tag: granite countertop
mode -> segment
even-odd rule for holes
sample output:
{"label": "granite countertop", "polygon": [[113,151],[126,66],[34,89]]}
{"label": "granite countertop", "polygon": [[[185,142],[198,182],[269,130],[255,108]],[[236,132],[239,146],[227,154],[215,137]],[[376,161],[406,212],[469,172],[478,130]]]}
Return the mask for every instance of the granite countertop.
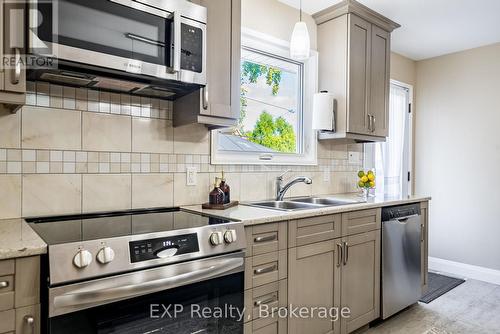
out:
{"label": "granite countertop", "polygon": [[[371,198],[366,202],[362,203],[334,206],[311,209],[292,211],[282,211],[271,209],[261,208],[244,205],[240,205],[224,210],[212,210],[202,209],[201,205],[189,206],[181,207],[185,210],[207,214],[242,222],[246,225],[251,225],[281,221],[302,218],[353,211],[365,209],[419,202],[432,199],[428,196],[423,196],[413,195],[415,196],[389,198],[378,196]],[[356,198],[357,194],[336,194],[332,195],[319,195],[318,197],[352,198]]]}
{"label": "granite countertop", "polygon": [[46,253],[47,249],[47,245],[45,243],[31,228],[23,219],[9,219],[7,220],[0,220],[0,260],[21,257],[37,255]]}

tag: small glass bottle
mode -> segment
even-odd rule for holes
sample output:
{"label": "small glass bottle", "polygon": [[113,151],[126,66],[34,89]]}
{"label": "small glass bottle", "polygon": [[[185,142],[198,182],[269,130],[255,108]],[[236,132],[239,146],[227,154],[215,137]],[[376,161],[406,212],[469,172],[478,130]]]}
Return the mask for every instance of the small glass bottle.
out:
{"label": "small glass bottle", "polygon": [[216,178],[215,181],[214,185],[214,189],[209,193],[209,204],[224,204],[224,195],[223,191],[219,188],[218,182],[218,178]]}
{"label": "small glass bottle", "polygon": [[228,184],[227,185],[226,180],[224,177],[224,171],[222,171],[222,176],[219,188],[221,189],[224,194],[224,204],[226,204],[230,203],[230,188]]}

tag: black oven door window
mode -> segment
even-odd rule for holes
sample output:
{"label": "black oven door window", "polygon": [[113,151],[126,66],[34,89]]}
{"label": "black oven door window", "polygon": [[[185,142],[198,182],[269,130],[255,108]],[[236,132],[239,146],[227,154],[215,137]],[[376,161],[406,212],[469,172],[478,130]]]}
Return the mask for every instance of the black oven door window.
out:
{"label": "black oven door window", "polygon": [[170,40],[172,20],[167,18],[155,15],[110,1],[96,0],[60,0],[52,2],[54,6],[37,6],[42,18],[37,31],[38,38],[46,42],[54,42],[60,45],[112,55],[128,59],[134,59],[160,65],[169,66],[170,58]]}
{"label": "black oven door window", "polygon": [[244,282],[243,273],[237,273],[207,281],[135,298],[55,317],[49,319],[48,330],[49,334],[106,334],[110,333],[131,334],[155,333],[178,334],[205,333],[210,334],[243,334],[243,320],[238,312],[243,312],[244,302],[243,296]]}

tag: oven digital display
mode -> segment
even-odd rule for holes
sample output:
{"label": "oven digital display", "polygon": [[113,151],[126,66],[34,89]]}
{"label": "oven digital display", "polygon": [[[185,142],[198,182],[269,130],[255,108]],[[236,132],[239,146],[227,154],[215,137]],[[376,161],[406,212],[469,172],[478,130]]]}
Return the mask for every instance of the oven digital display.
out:
{"label": "oven digital display", "polygon": [[139,262],[162,258],[178,256],[184,254],[199,252],[199,247],[197,234],[195,233],[176,236],[135,241],[131,241],[129,244],[131,263]]}

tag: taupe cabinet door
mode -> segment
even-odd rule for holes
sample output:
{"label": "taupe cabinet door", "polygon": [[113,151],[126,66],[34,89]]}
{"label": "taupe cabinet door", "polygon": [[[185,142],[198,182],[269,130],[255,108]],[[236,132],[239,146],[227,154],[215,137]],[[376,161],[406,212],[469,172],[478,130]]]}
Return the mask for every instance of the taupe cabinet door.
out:
{"label": "taupe cabinet door", "polygon": [[[337,307],[340,303],[340,258],[337,252],[337,244],[340,243],[340,239],[336,239],[289,249],[289,291],[288,302],[295,307]],[[317,317],[306,319],[300,319],[293,317],[288,319],[288,334],[325,334],[340,333],[340,321],[334,323],[329,319],[321,319]]]}
{"label": "taupe cabinet door", "polygon": [[371,48],[370,100],[370,107],[368,113],[372,118],[371,131],[375,136],[388,137],[388,121],[389,99],[390,73],[390,34],[374,25],[372,27]]}
{"label": "taupe cabinet door", "polygon": [[229,118],[239,118],[240,108],[240,78],[241,14],[241,0],[197,0],[196,2],[208,9],[207,32],[207,86],[202,90],[201,94],[205,94],[204,98],[207,103],[200,106],[200,114]]}
{"label": "taupe cabinet door", "polygon": [[0,49],[0,54],[2,57],[2,67],[4,61],[3,56],[12,57],[15,59],[17,54],[19,62],[18,71],[10,66],[2,69],[4,78],[2,90],[17,93],[24,93],[26,89],[25,71],[24,66],[21,66],[20,59],[21,56],[24,52],[24,44],[22,32],[24,31],[24,17],[22,16],[24,5],[12,3],[12,2],[0,0],[1,6],[0,12],[2,15],[2,27],[0,32],[2,37],[2,46]]}
{"label": "taupe cabinet door", "polygon": [[368,127],[368,116],[370,89],[370,68],[372,29],[372,24],[352,14],[349,17],[349,51],[348,92],[348,132],[363,134],[372,134]]}
{"label": "taupe cabinet door", "polygon": [[344,259],[341,274],[342,278],[341,301],[341,306],[350,308],[350,318],[346,318],[342,319],[342,333],[349,333],[365,325],[379,317],[380,311],[380,230],[354,235],[343,239],[344,243]]}
{"label": "taupe cabinet door", "polygon": [[422,202],[421,205],[422,227],[421,246],[421,271],[422,279],[421,277],[422,285],[422,293],[426,292],[428,287],[428,235],[429,221],[428,202]]}

